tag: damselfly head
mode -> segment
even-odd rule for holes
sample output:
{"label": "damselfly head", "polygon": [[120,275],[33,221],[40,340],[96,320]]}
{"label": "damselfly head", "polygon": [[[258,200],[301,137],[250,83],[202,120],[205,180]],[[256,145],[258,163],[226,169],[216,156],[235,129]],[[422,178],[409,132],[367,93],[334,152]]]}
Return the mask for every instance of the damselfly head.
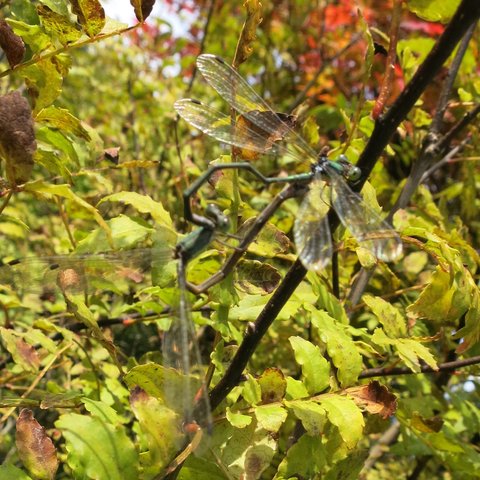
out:
{"label": "damselfly head", "polygon": [[361,177],[362,173],[360,168],[350,163],[345,155],[341,154],[335,161],[343,166],[343,175],[346,180],[351,183],[355,183],[359,181]]}
{"label": "damselfly head", "polygon": [[211,219],[214,223],[216,228],[217,229],[222,232],[226,232],[230,227],[230,223],[229,218],[225,215],[223,213],[216,205],[212,204],[208,204],[205,213],[207,217]]}

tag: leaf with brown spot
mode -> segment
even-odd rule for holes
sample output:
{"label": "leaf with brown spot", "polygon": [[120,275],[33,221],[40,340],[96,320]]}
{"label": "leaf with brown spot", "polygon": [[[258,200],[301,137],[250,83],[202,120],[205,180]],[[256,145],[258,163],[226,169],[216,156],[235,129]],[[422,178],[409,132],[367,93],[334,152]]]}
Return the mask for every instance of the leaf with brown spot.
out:
{"label": "leaf with brown spot", "polygon": [[276,268],[268,264],[257,261],[244,260],[238,264],[237,271],[238,280],[237,281],[237,285],[239,289],[246,293],[253,294],[258,294],[262,295],[271,293],[276,287],[281,280],[281,276]]}
{"label": "leaf with brown spot", "polygon": [[139,22],[143,22],[147,19],[150,14],[155,3],[155,0],[130,0],[131,5],[134,7],[135,16]]}
{"label": "leaf with brown spot", "polygon": [[0,97],[0,157],[6,164],[6,172],[9,182],[13,185],[27,181],[30,177],[33,166],[33,156],[37,147],[34,131],[33,122],[30,106],[26,99],[16,90]]}
{"label": "leaf with brown spot", "polygon": [[267,368],[258,379],[261,390],[262,403],[280,402],[284,397],[286,390],[286,381],[282,371],[276,368]]}
{"label": "leaf with brown spot", "polygon": [[28,409],[22,409],[16,423],[16,444],[19,456],[27,470],[36,478],[42,480],[53,480],[58,467],[58,460],[56,454],[56,449],[52,441],[47,435],[44,428],[39,424],[33,416],[33,412]]}
{"label": "leaf with brown spot", "polygon": [[9,63],[12,68],[21,63],[24,57],[25,51],[25,45],[21,37],[15,34],[10,26],[6,22],[4,19],[0,19],[0,46],[5,53],[6,56]]}
{"label": "leaf with brown spot", "polygon": [[71,22],[69,17],[60,14],[52,10],[47,5],[37,5],[37,12],[43,26],[48,33],[58,38],[58,39],[64,46],[68,44],[76,41],[81,37],[82,33],[78,27],[78,26]]}
{"label": "leaf with brown spot", "polygon": [[444,423],[443,419],[439,415],[428,418],[423,417],[417,412],[413,412],[411,420],[410,425],[417,430],[424,433],[437,433],[441,430]]}
{"label": "leaf with brown spot", "polygon": [[371,383],[346,389],[345,391],[354,401],[359,406],[365,408],[365,410],[372,414],[378,414],[385,419],[392,415],[396,411],[397,405],[397,398],[383,385],[382,385],[377,381],[372,381]]}
{"label": "leaf with brown spot", "polygon": [[37,372],[40,364],[40,360],[36,351],[33,347],[25,342],[22,337],[21,334],[17,333],[10,329],[0,327],[0,336],[6,349],[12,356],[14,363],[24,371],[33,373]]}
{"label": "leaf with brown spot", "polygon": [[73,13],[77,16],[79,24],[82,26],[85,32],[89,37],[93,37],[101,32],[105,24],[105,13],[103,7],[98,0],[70,0],[70,5],[71,3]]}
{"label": "leaf with brown spot", "polygon": [[247,16],[244,24],[241,33],[237,46],[235,57],[235,63],[234,68],[238,68],[240,64],[246,61],[253,51],[252,43],[256,38],[256,30],[258,26],[262,21],[262,4],[257,0],[246,0],[244,6],[247,11]]}

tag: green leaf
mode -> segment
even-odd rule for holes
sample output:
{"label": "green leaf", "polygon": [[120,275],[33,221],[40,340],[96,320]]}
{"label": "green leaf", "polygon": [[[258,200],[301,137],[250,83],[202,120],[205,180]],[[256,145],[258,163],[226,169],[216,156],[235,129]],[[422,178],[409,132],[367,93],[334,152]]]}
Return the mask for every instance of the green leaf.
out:
{"label": "green leaf", "polygon": [[399,311],[392,305],[379,297],[374,297],[371,295],[364,295],[363,300],[375,315],[382,326],[387,335],[394,338],[407,336],[407,327],[405,319]]}
{"label": "green leaf", "polygon": [[107,221],[106,224],[109,229],[108,237],[104,229],[96,229],[79,242],[75,250],[75,254],[92,253],[98,253],[110,250],[113,243],[113,248],[117,250],[124,249],[129,249],[146,240],[154,233],[154,229],[139,220],[125,215],[124,214]]}
{"label": "green leaf", "polygon": [[125,423],[115,410],[111,407],[100,401],[96,401],[88,398],[83,398],[82,401],[85,406],[86,410],[93,416],[97,417],[103,421],[110,424],[115,425],[119,425]]}
{"label": "green leaf", "polygon": [[35,193],[49,198],[52,196],[56,196],[68,199],[77,205],[91,213],[97,222],[102,228],[107,236],[108,239],[111,239],[111,235],[109,227],[96,208],[86,202],[75,194],[71,189],[70,185],[64,184],[55,185],[39,180],[40,181],[30,182],[24,186],[24,191]]}
{"label": "green leaf", "polygon": [[124,381],[130,389],[137,386],[144,390],[148,394],[160,400],[170,408],[182,415],[185,413],[184,410],[185,405],[193,405],[193,395],[198,391],[201,386],[201,380],[192,376],[188,377],[190,384],[189,390],[192,396],[190,399],[185,398],[185,386],[186,376],[174,369],[164,367],[153,362],[133,367],[125,376]]}
{"label": "green leaf", "polygon": [[326,345],[327,351],[333,363],[337,369],[337,376],[342,386],[345,387],[355,383],[360,373],[363,369],[362,358],[351,337],[345,333],[345,327],[327,314],[326,312],[314,310],[313,308],[309,308],[312,315],[312,326],[317,330],[320,340]]}
{"label": "green leaf", "polygon": [[15,33],[22,38],[23,41],[31,48],[33,52],[40,52],[46,50],[51,44],[51,39],[43,30],[40,25],[30,25],[22,21],[10,18],[9,18],[7,22],[12,28]]}
{"label": "green leaf", "polygon": [[101,32],[105,24],[105,13],[103,8],[98,0],[69,0],[72,6],[72,10],[75,15],[77,15],[78,21],[88,36],[93,37]]}
{"label": "green leaf", "polygon": [[294,415],[300,420],[307,433],[312,436],[320,436],[323,432],[326,421],[327,421],[326,410],[316,402],[311,400],[307,400],[303,401],[290,401],[285,403],[287,407],[293,410]]}
{"label": "green leaf", "polygon": [[41,5],[37,5],[37,12],[41,20],[43,26],[48,33],[59,40],[62,45],[66,45],[74,42],[80,38],[82,34],[70,20],[68,16],[68,10],[66,14],[61,14],[49,8],[48,6],[39,4]]}
{"label": "green leaf", "polygon": [[353,400],[349,398],[335,395],[321,398],[319,400],[320,405],[325,409],[329,421],[338,428],[341,436],[349,449],[354,448],[362,437],[363,429],[365,425],[362,413]]}
{"label": "green leaf", "polygon": [[[272,258],[280,254],[288,252],[291,244],[290,241],[283,231],[271,223],[267,223],[256,238],[255,241],[250,244],[248,251],[253,254],[268,258]],[[247,220],[242,226],[237,234],[240,236],[244,235],[249,229],[255,220],[254,218]]]}
{"label": "green leaf", "polygon": [[285,421],[287,417],[287,412],[284,407],[277,405],[270,405],[262,405],[255,407],[254,411],[259,426],[270,432],[277,432]]}
{"label": "green leaf", "polygon": [[357,480],[367,458],[369,453],[367,449],[351,452],[346,458],[336,463],[328,472],[325,477],[325,480]]}
{"label": "green leaf", "polygon": [[139,423],[140,433],[148,449],[148,458],[142,457],[142,463],[147,472],[154,474],[168,465],[169,462],[181,446],[181,442],[184,437],[181,432],[171,426],[179,422],[174,411],[166,407],[156,398],[150,396],[140,388],[135,388],[130,395],[130,404],[134,414]]}
{"label": "green leaf", "polygon": [[472,286],[465,276],[464,266],[461,267],[462,271],[456,271],[453,276],[450,272],[445,271],[439,266],[437,266],[427,286],[422,292],[417,300],[407,308],[407,312],[411,315],[421,318],[426,318],[430,320],[444,324],[457,321],[469,308],[472,295]]}
{"label": "green leaf", "polygon": [[0,326],[0,336],[5,348],[12,356],[14,363],[20,367],[24,371],[34,373],[38,371],[40,364],[40,358],[34,348],[23,340],[23,335],[12,330]]}
{"label": "green leaf", "polygon": [[281,275],[277,269],[267,263],[262,262],[255,260],[242,260],[237,265],[237,278],[236,285],[242,292],[252,294],[268,294],[274,291],[281,279]]}
{"label": "green leaf", "polygon": [[91,140],[89,133],[82,125],[81,121],[65,109],[53,106],[50,106],[40,110],[36,116],[36,122],[43,123],[51,127],[59,129],[62,133],[69,133],[87,141]]}
{"label": "green leaf", "polygon": [[430,366],[435,369],[437,369],[437,364],[435,359],[429,350],[418,341],[413,339],[406,338],[400,339],[392,339],[386,336],[382,329],[376,328],[371,338],[372,342],[378,345],[383,346],[391,345],[395,348],[399,356],[412,371],[416,372],[420,372],[420,359],[425,361]]}
{"label": "green leaf", "polygon": [[114,426],[104,420],[97,417],[69,413],[61,416],[54,424],[61,432],[66,441],[65,447],[67,451],[67,462],[74,474],[75,478],[102,480],[135,480],[139,479],[138,466],[138,456],[133,443],[127,435],[124,427],[119,425]]}
{"label": "green leaf", "polygon": [[284,399],[287,384],[284,376],[281,370],[276,368],[267,368],[258,379],[261,390],[261,399],[263,404],[264,403],[278,402]]}
{"label": "green leaf", "polygon": [[63,162],[64,162],[68,165],[78,165],[78,156],[73,143],[60,131],[55,129],[51,129],[47,127],[41,127],[37,129],[37,140],[46,148],[50,147],[61,156]]}
{"label": "green leaf", "polygon": [[297,363],[302,366],[302,373],[305,380],[305,384],[310,394],[315,394],[321,392],[329,386],[330,374],[330,366],[327,361],[322,355],[318,347],[300,337],[292,336],[289,340],[294,352]]}
{"label": "green leaf", "polygon": [[230,424],[236,428],[242,429],[246,427],[252,423],[252,416],[243,414],[238,412],[234,412],[227,406],[226,413],[226,417]]}
{"label": "green leaf", "polygon": [[286,455],[279,466],[277,474],[274,478],[279,480],[288,479],[294,479],[298,478],[309,479],[317,478],[317,474],[319,474],[327,464],[326,452],[321,437],[317,436],[303,435],[294,445],[290,447]]}
{"label": "green leaf", "polygon": [[4,463],[0,467],[0,480],[32,480],[32,478],[26,473],[13,465]]}
{"label": "green leaf", "polygon": [[67,73],[57,58],[47,58],[39,60],[34,64],[20,70],[19,73],[25,80],[29,87],[29,93],[35,99],[34,112],[37,112],[53,103],[61,93],[63,81],[63,78]]}
{"label": "green leaf", "polygon": [[408,0],[407,5],[409,10],[425,20],[433,22],[437,22],[448,23],[448,22],[454,14],[460,3],[460,0],[447,0],[440,2],[433,0]]}
{"label": "green leaf", "polygon": [[132,206],[141,213],[149,213],[155,221],[162,226],[173,230],[172,220],[169,213],[165,209],[161,203],[155,201],[149,196],[140,194],[136,192],[129,192],[123,191],[105,197],[98,203],[100,204],[108,201],[113,202],[121,202]]}
{"label": "green leaf", "polygon": [[306,388],[305,383],[300,380],[295,379],[291,377],[287,377],[286,381],[287,383],[286,393],[287,397],[293,400],[308,397],[309,393]]}

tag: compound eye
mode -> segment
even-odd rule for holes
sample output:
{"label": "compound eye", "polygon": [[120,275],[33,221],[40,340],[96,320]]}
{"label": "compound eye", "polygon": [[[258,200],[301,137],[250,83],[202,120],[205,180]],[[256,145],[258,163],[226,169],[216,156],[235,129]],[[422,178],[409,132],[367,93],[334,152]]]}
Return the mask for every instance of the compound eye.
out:
{"label": "compound eye", "polygon": [[352,166],[349,171],[348,174],[348,180],[351,182],[357,182],[361,177],[362,173],[360,168],[355,166]]}

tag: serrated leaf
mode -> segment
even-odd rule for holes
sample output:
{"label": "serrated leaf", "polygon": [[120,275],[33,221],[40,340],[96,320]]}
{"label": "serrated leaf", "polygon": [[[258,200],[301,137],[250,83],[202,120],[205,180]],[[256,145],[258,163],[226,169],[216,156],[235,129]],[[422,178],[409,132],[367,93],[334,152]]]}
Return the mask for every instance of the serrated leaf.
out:
{"label": "serrated leaf", "polygon": [[93,416],[95,416],[108,423],[114,425],[119,425],[125,423],[115,410],[113,408],[101,401],[97,401],[87,398],[83,398],[82,402],[84,405],[86,410]]}
{"label": "serrated leaf", "polygon": [[445,271],[438,265],[427,286],[422,292],[417,300],[406,309],[408,313],[420,318],[424,318],[444,324],[448,322],[456,322],[467,310],[470,304],[472,292],[472,286],[465,278],[464,271],[456,271],[453,276],[450,272]]}
{"label": "serrated leaf", "polygon": [[312,436],[320,436],[323,431],[325,424],[327,420],[326,411],[323,407],[314,401],[310,400],[306,400],[304,401],[298,401],[286,402],[287,407],[293,410],[294,415],[300,420],[307,433]]}
{"label": "serrated leaf", "polygon": [[[60,416],[55,425],[61,432],[66,441],[65,446],[67,453],[67,463],[77,478],[97,480],[138,480],[138,455],[132,441],[127,435],[124,427],[118,425],[114,426],[97,417],[69,413]],[[93,454],[101,451],[101,455]]]}
{"label": "serrated leaf", "polygon": [[79,23],[83,28],[85,32],[89,37],[93,37],[101,32],[105,24],[105,13],[102,6],[98,0],[69,0],[72,7],[73,12],[77,17]]}
{"label": "serrated leaf", "polygon": [[327,463],[326,453],[325,448],[322,442],[321,437],[317,436],[303,435],[294,445],[290,447],[286,455],[280,464],[275,479],[281,480],[285,479],[296,478],[313,479],[321,472]]}
{"label": "serrated leaf", "polygon": [[37,372],[40,365],[40,359],[35,349],[23,340],[23,335],[12,330],[0,326],[0,336],[6,349],[12,356],[13,361],[25,372]]}
{"label": "serrated leaf", "polygon": [[345,387],[356,382],[360,373],[363,369],[362,358],[351,337],[346,334],[341,324],[331,317],[326,312],[308,308],[312,315],[312,326],[317,330],[319,338],[326,345],[327,351],[333,363],[337,369],[337,376],[342,386]]}
{"label": "serrated leaf", "polygon": [[234,412],[227,406],[226,413],[226,417],[229,422],[233,427],[237,428],[242,429],[246,427],[252,423],[252,416],[243,414],[238,412]]}
{"label": "serrated leaf", "polygon": [[283,406],[277,405],[262,405],[255,407],[254,412],[259,426],[264,429],[270,432],[278,432],[278,431],[286,419],[287,417],[287,412]]}
{"label": "serrated leaf", "polygon": [[36,121],[58,129],[65,133],[70,133],[89,142],[91,140],[90,136],[87,130],[82,126],[81,121],[69,112],[68,110],[53,106],[50,106],[40,110],[36,116]]}
{"label": "serrated leaf", "polygon": [[267,263],[262,262],[255,260],[243,260],[237,264],[237,280],[236,285],[242,292],[254,295],[255,294],[268,294],[273,292],[281,280],[281,276],[277,269]]}
{"label": "serrated leaf", "polygon": [[289,338],[289,340],[294,352],[297,363],[302,366],[302,373],[305,380],[305,384],[310,394],[315,394],[321,392],[329,386],[330,372],[330,365],[322,355],[319,348],[301,337],[293,336]]}
{"label": "serrated leaf", "polygon": [[369,453],[367,449],[358,450],[349,454],[346,458],[339,461],[328,471],[325,477],[325,480],[357,480],[367,458]]}
{"label": "serrated leaf", "polygon": [[287,397],[294,400],[307,397],[309,396],[309,392],[308,392],[304,383],[300,380],[295,379],[291,377],[287,377],[286,381],[287,383],[286,393]]}
{"label": "serrated leaf", "polygon": [[370,340],[374,343],[381,346],[385,346],[389,345],[394,347],[400,357],[405,363],[408,368],[415,372],[420,372],[420,359],[425,361],[430,366],[434,369],[438,369],[436,361],[430,351],[417,340],[407,338],[399,339],[392,339],[386,336],[382,329],[376,328]]}
{"label": "serrated leaf", "polygon": [[119,202],[133,206],[137,210],[142,213],[149,213],[155,221],[166,228],[173,229],[172,221],[169,213],[165,209],[161,203],[155,201],[149,196],[140,194],[136,192],[129,192],[123,191],[105,197],[98,203],[100,204],[108,201],[113,202]]}
{"label": "serrated leaf", "polygon": [[59,40],[61,44],[65,46],[78,40],[82,34],[70,20],[68,15],[57,13],[46,5],[41,5],[41,4],[37,6],[37,12],[41,20],[42,25],[48,33]]}
{"label": "serrated leaf", "polygon": [[33,52],[40,52],[46,50],[51,44],[51,38],[45,33],[40,25],[30,25],[24,22],[10,18],[7,21],[15,33],[31,48]]}
{"label": "serrated leaf", "polygon": [[407,336],[407,326],[404,318],[398,309],[386,301],[379,297],[374,297],[371,295],[364,295],[363,300],[372,311],[382,326],[387,335],[394,338]]}
{"label": "serrated leaf", "polygon": [[[248,248],[249,253],[268,258],[272,258],[281,253],[285,253],[289,250],[291,243],[290,241],[283,231],[271,223],[267,223],[256,238],[255,241],[250,244]],[[246,221],[241,227],[237,233],[241,237],[248,231],[256,219],[252,218]]]}
{"label": "serrated leaf", "polygon": [[75,194],[71,189],[70,185],[64,184],[55,185],[42,181],[34,181],[36,182],[31,182],[25,185],[24,190],[30,192],[47,196],[47,198],[51,196],[57,196],[68,199],[92,214],[97,222],[102,228],[107,236],[108,239],[111,240],[111,235],[109,227],[96,208],[86,202]]}
{"label": "serrated leaf", "polygon": [[321,398],[319,400],[320,405],[326,410],[329,421],[338,428],[339,432],[347,447],[352,450],[362,438],[363,430],[365,425],[362,413],[353,400],[343,397],[335,395]]}
{"label": "serrated leaf", "polygon": [[16,423],[16,443],[18,454],[27,470],[37,479],[42,480],[53,480],[58,468],[58,460],[56,454],[56,450],[51,439],[47,436],[45,430],[37,421],[33,416],[33,411],[26,409],[22,409]]}
{"label": "serrated leaf", "polygon": [[130,403],[133,412],[139,423],[141,435],[143,435],[148,449],[148,462],[144,462],[144,466],[148,473],[150,465],[153,473],[164,468],[173,457],[180,447],[184,437],[177,429],[171,427],[176,425],[178,420],[174,411],[166,407],[158,399],[151,396],[141,389],[137,387],[131,392],[130,399]]}
{"label": "serrated leaf", "polygon": [[125,376],[124,380],[128,387],[132,389],[137,386],[144,390],[148,394],[160,400],[170,408],[182,416],[186,412],[182,411],[187,404],[193,405],[193,396],[201,386],[201,381],[193,376],[189,376],[190,386],[189,390],[192,396],[190,399],[185,398],[185,386],[186,376],[174,369],[164,367],[153,362],[133,367]]}
{"label": "serrated leaf", "polygon": [[35,99],[34,108],[35,113],[52,104],[60,94],[62,89],[63,79],[67,72],[57,59],[49,58],[45,58],[35,62],[35,63],[19,70],[19,74],[24,78],[27,83],[30,96]]}

